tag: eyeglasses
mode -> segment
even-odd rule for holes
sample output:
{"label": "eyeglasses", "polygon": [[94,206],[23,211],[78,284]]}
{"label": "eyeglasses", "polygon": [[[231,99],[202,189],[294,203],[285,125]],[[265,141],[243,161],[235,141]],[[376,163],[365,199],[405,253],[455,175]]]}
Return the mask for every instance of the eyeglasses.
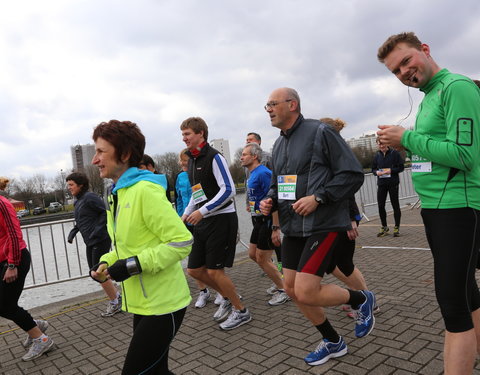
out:
{"label": "eyeglasses", "polygon": [[288,100],[277,102],[270,102],[265,105],[264,108],[267,112],[270,108],[271,109],[279,104],[289,102],[294,100],[292,99],[286,99]]}

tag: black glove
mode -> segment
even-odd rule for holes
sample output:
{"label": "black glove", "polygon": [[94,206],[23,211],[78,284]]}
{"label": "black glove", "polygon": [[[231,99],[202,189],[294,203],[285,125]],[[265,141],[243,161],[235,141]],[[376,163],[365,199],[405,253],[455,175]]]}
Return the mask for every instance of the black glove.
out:
{"label": "black glove", "polygon": [[105,262],[100,262],[95,265],[90,269],[89,276],[95,281],[99,283],[103,283],[107,281],[108,279],[103,280],[105,281],[100,281],[96,279],[92,276],[92,271],[97,271],[97,270],[101,264],[108,264]]}
{"label": "black glove", "polygon": [[112,279],[118,282],[121,282],[129,278],[130,276],[138,274],[142,272],[142,269],[137,256],[136,256],[125,259],[118,260],[111,266],[107,268],[109,274]]}

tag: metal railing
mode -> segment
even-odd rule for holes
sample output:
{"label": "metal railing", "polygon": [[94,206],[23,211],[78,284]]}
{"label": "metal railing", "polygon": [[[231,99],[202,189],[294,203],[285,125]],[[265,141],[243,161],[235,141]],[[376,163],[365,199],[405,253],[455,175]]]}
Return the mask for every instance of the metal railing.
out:
{"label": "metal railing", "polygon": [[39,287],[87,277],[88,266],[85,256],[80,254],[79,244],[76,237],[72,244],[68,244],[67,239],[69,231],[73,227],[74,219],[68,219],[45,223],[33,224],[22,226],[22,230],[24,238],[30,251],[32,260],[29,274],[27,276],[24,289]]}

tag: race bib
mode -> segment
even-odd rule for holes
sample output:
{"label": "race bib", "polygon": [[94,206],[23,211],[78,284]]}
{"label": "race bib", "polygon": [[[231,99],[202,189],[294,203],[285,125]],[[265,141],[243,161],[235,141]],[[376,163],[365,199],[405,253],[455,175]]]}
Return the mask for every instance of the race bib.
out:
{"label": "race bib", "polygon": [[432,171],[432,162],[420,156],[416,155],[412,155],[411,159],[412,163],[411,169],[412,173],[416,173],[423,172],[423,173]]}
{"label": "race bib", "polygon": [[203,189],[200,183],[196,184],[197,185],[192,186],[192,195],[194,203],[197,204],[207,200],[207,198]]}
{"label": "race bib", "polygon": [[[390,178],[391,176],[391,174],[389,173],[386,173],[377,177],[382,178]],[[379,169],[379,171],[383,172],[387,170],[389,172],[390,172],[390,171],[389,167],[388,169]]]}
{"label": "race bib", "polygon": [[281,175],[277,177],[278,193],[278,199],[287,200],[296,200],[296,189],[297,175]]}
{"label": "race bib", "polygon": [[256,213],[255,208],[255,202],[253,201],[249,201],[249,206],[251,214],[252,213]]}

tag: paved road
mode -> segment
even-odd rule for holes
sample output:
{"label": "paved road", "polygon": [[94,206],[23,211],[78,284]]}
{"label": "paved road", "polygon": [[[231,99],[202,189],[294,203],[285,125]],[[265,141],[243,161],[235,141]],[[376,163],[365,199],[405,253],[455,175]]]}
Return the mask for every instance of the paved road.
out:
{"label": "paved road", "polygon": [[[365,338],[356,340],[353,333],[354,323],[338,308],[329,308],[326,313],[332,323],[346,339],[350,354],[338,359],[333,359],[321,366],[309,367],[301,359],[318,344],[320,337],[316,331],[297,310],[292,302],[272,308],[266,304],[268,298],[265,291],[271,284],[253,263],[242,254],[230,273],[253,316],[252,322],[230,332],[221,331],[211,318],[216,309],[212,302],[203,309],[197,310],[191,307],[173,344],[170,356],[170,369],[177,374],[380,374],[442,374],[443,323],[435,300],[433,288],[432,263],[418,210],[404,210],[400,237],[377,238],[376,233],[379,227],[378,219],[361,225],[361,235],[355,257],[356,263],[365,275],[370,288],[376,292],[381,311],[377,316],[374,332]],[[98,316],[106,303],[101,294],[98,293],[32,310],[34,316],[47,318],[51,325],[49,333],[59,346],[56,350],[32,362],[21,362],[20,357],[25,353],[19,342],[26,335],[9,322],[0,319],[0,374],[16,375],[23,374],[119,374],[131,335],[132,320],[129,314],[123,313],[107,319]],[[480,375],[480,365],[475,373]],[[194,298],[196,293],[191,283]]]}

